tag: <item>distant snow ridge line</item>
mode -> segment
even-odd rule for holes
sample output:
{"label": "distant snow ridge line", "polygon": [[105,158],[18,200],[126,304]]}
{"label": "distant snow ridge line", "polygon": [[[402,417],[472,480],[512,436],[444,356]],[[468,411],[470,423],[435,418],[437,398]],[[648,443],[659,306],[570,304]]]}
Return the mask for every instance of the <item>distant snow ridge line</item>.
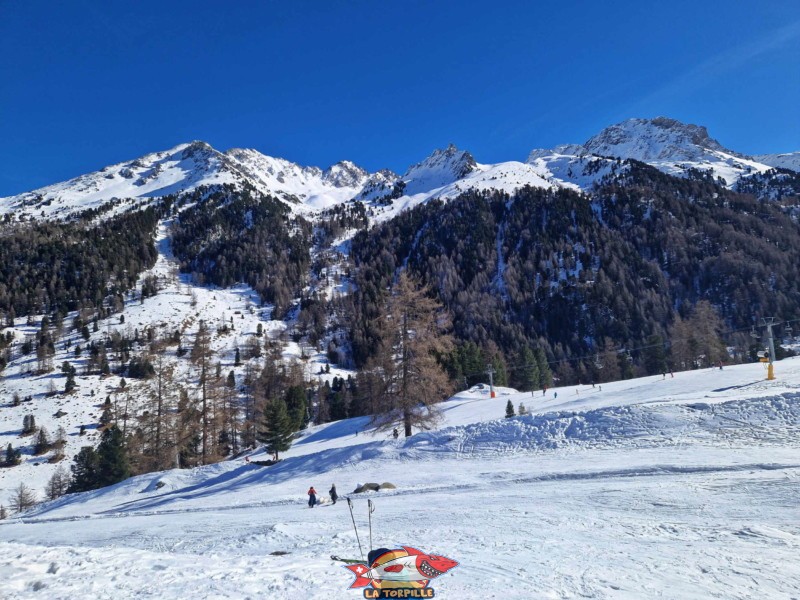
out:
{"label": "distant snow ridge line", "polygon": [[570,446],[592,447],[629,445],[634,446],[664,445],[665,441],[680,444],[681,440],[698,434],[727,435],[733,429],[763,444],[776,437],[784,443],[800,435],[800,394],[792,393],[774,397],[733,401],[716,404],[699,403],[684,405],[667,404],[612,407],[582,412],[563,411],[539,415],[528,415],[443,429],[439,431],[420,433],[409,440],[404,447],[406,451],[425,453],[450,452],[465,456],[506,454],[524,451],[547,450]]}

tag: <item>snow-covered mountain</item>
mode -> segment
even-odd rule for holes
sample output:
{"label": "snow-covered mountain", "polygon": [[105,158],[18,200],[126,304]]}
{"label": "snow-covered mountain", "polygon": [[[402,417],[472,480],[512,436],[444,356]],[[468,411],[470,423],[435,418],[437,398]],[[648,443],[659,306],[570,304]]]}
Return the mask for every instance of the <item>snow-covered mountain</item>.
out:
{"label": "snow-covered mountain", "polygon": [[800,172],[800,151],[788,153],[756,155],[753,158],[759,162],[774,167],[788,169],[795,171]]}
{"label": "snow-covered mountain", "polygon": [[593,183],[604,165],[594,162],[586,176],[587,157],[601,157],[633,159],[647,163],[667,173],[682,176],[693,170],[707,172],[723,180],[726,186],[732,187],[742,178],[765,172],[776,166],[797,169],[800,162],[800,153],[784,155],[765,155],[761,157],[750,157],[726,148],[709,136],[707,129],[702,126],[687,124],[665,117],[659,117],[652,119],[630,119],[618,124],[608,127],[582,144],[570,144],[558,146],[551,150],[535,150],[530,153],[528,162],[545,171],[544,175],[559,181],[585,188]]}
{"label": "snow-covered mountain", "polygon": [[386,169],[371,173],[349,161],[341,161],[324,170],[313,166],[302,166],[284,159],[268,156],[252,149],[232,149],[222,153],[200,140],[121,163],[73,179],[0,200],[0,216],[11,213],[19,219],[34,218],[62,219],[87,209],[105,207],[107,215],[149,203],[153,199],[212,185],[248,186],[286,201],[296,212],[311,213],[352,200],[377,206],[385,216],[435,197],[449,198],[469,190],[497,189],[509,192],[524,185],[587,189],[603,177],[625,168],[620,160],[635,159],[652,165],[665,172],[681,176],[692,170],[708,172],[732,188],[740,179],[759,174],[776,167],[800,170],[800,152],[752,157],[727,149],[708,135],[707,128],[662,117],[651,119],[630,119],[605,129],[582,144],[565,144],[554,148],[533,150],[524,163],[512,161],[495,164],[479,164],[471,153],[451,145],[434,151],[429,157],[411,166],[402,177]]}
{"label": "snow-covered mountain", "polygon": [[19,218],[63,218],[87,209],[96,208],[115,200],[125,200],[114,210],[122,210],[166,195],[191,191],[201,186],[229,184],[239,186],[249,185],[261,192],[278,196],[300,211],[324,208],[354,198],[370,181],[371,175],[350,161],[342,161],[325,170],[315,167],[305,167],[280,158],[269,157],[251,149],[232,149],[222,153],[201,140],[177,146],[167,151],[152,153],[131,161],[116,164],[82,176],[15,196],[0,199],[0,215],[14,213]]}
{"label": "snow-covered mountain", "polygon": [[406,187],[406,193],[412,195],[425,192],[433,189],[442,187],[464,178],[477,169],[477,164],[471,154],[467,151],[462,151],[451,144],[445,149],[437,149],[426,159],[410,167],[403,177]]}

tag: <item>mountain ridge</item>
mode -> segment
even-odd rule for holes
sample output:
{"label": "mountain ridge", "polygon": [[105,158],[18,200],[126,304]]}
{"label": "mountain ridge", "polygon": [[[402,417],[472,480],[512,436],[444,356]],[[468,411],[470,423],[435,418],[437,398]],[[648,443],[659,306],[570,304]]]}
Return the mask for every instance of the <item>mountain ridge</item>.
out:
{"label": "mountain ridge", "polygon": [[704,126],[689,124],[665,117],[649,119],[633,118],[605,128],[582,144],[563,144],[550,149],[533,149],[524,162],[513,161],[480,165],[471,153],[450,144],[409,167],[401,177],[386,168],[373,173],[346,159],[325,168],[301,165],[282,158],[269,156],[254,149],[234,148],[222,152],[199,139],[104,167],[97,171],[12,196],[0,198],[0,215],[17,215],[24,219],[63,219],[87,209],[98,208],[111,201],[118,205],[110,214],[172,194],[190,192],[202,186],[246,186],[281,199],[299,213],[314,213],[352,200],[376,206],[396,203],[398,209],[408,208],[433,197],[449,197],[471,189],[496,189],[509,191],[525,185],[563,187],[585,191],[614,170],[614,164],[629,159],[642,161],[672,175],[686,176],[706,172],[729,188],[741,180],[779,168],[800,171],[800,152],[750,156],[728,149],[711,137]]}

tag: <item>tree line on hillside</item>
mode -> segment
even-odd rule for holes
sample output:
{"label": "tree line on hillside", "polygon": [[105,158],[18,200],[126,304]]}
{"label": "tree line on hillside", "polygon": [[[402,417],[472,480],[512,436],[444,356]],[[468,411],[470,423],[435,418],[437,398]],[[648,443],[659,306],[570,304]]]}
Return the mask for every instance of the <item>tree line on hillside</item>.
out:
{"label": "tree line on hillside", "polygon": [[140,273],[154,264],[157,254],[154,242],[155,228],[161,213],[161,208],[152,207],[139,211],[121,214],[98,223],[86,221],[18,223],[11,222],[0,225],[0,311],[9,325],[15,317],[32,314],[65,314],[86,307],[98,307],[109,299],[120,297],[134,286]]}
{"label": "tree line on hillside", "polygon": [[[743,330],[763,316],[794,317],[800,305],[800,285],[793,273],[800,257],[800,228],[782,206],[761,202],[749,195],[729,191],[705,179],[678,179],[643,164],[632,162],[624,172],[603,182],[589,194],[524,187],[511,196],[498,192],[468,192],[448,202],[432,201],[355,236],[352,246],[353,269],[357,286],[347,308],[355,364],[365,366],[377,347],[382,306],[396,274],[405,268],[421,280],[453,315],[455,340],[482,348],[487,360],[515,364],[522,348],[543,352],[565,382],[603,378],[615,370],[627,376],[649,372],[643,349],[655,339],[686,338],[680,324],[693,318],[695,324],[710,315],[724,323],[717,330]],[[668,353],[675,369],[694,365],[675,348]],[[743,332],[726,340],[745,354],[750,341]],[[615,360],[600,361],[597,356],[614,352]],[[603,361],[611,367],[603,372],[595,366]],[[705,356],[706,365],[714,352]]]}
{"label": "tree line on hillside", "polygon": [[197,284],[210,283],[225,287],[244,281],[258,292],[264,302],[273,303],[275,316],[283,316],[299,293],[309,268],[312,231],[311,224],[299,217],[292,217],[290,208],[283,202],[273,197],[262,195],[249,188],[237,191],[226,189],[205,193],[201,202],[183,211],[175,221],[172,230],[172,243],[175,254],[180,260],[181,271],[192,274]]}

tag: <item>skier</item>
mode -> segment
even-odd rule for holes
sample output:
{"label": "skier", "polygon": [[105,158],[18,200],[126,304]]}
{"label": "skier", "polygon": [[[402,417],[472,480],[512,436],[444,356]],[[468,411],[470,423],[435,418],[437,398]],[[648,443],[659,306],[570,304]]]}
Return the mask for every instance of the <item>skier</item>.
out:
{"label": "skier", "polygon": [[317,502],[316,493],[317,495],[317,493],[313,486],[311,486],[308,492],[309,499],[308,504],[309,504],[309,508],[313,508]]}
{"label": "skier", "polygon": [[394,439],[397,440],[399,436],[399,433],[397,428],[394,428],[393,430],[393,434],[392,434]]}
{"label": "skier", "polygon": [[329,491],[329,495],[331,499],[333,504],[335,505],[338,498],[338,495],[336,489],[335,484],[332,484],[331,488]]}

